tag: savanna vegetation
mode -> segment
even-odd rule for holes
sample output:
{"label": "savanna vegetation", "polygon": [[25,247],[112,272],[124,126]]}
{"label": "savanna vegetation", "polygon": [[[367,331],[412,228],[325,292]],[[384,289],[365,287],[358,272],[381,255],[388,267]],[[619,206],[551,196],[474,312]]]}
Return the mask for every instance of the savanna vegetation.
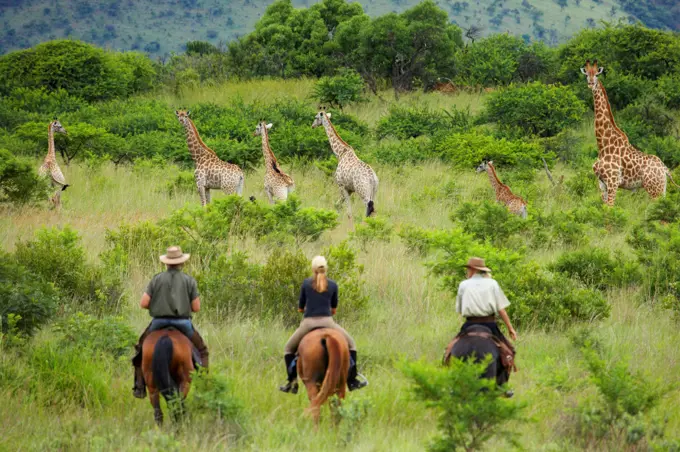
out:
{"label": "savanna vegetation", "polygon": [[[0,449],[205,450],[236,448],[260,450],[468,450],[506,448],[537,450],[671,450],[680,447],[680,395],[677,388],[680,297],[680,193],[673,187],[665,198],[652,202],[644,191],[621,193],[614,208],[603,207],[591,166],[596,154],[590,93],[578,70],[586,58],[597,58],[606,69],[603,78],[619,125],[642,150],[658,155],[672,170],[680,163],[678,132],[680,37],[637,25],[585,30],[560,47],[551,48],[500,34],[472,42],[428,2],[406,12],[372,19],[359,14],[347,21],[350,55],[333,46],[289,38],[290,51],[269,65],[238,64],[243,73],[211,72],[217,54],[205,43],[161,66],[140,55],[109,52],[75,41],[53,41],[0,58],[0,258],[0,395]],[[189,400],[189,418],[179,425],[155,429],[150,404],[132,398],[131,346],[149,319],[136,304],[149,278],[161,269],[157,256],[171,243],[193,254],[186,270],[197,278],[204,308],[194,319],[211,349],[211,374],[197,376]],[[285,395],[275,389],[283,378],[282,347],[298,320],[295,298],[312,256],[322,253],[329,259],[330,275],[341,287],[337,320],[356,337],[369,387],[347,396],[336,428],[326,419],[317,433],[304,413],[306,397]],[[479,368],[458,363],[448,370],[439,367],[441,353],[462,322],[453,309],[457,285],[464,276],[461,265],[471,255],[483,255],[512,302],[508,311],[518,331],[518,373],[511,378],[515,399],[498,399],[494,388],[476,378]],[[310,129],[319,101],[332,106],[335,128],[380,177],[376,216],[350,222],[344,214],[332,176],[335,162],[323,131]],[[220,157],[247,170],[243,198],[216,193],[207,209],[199,206],[183,131],[172,110],[189,107],[199,133]],[[283,170],[295,178],[296,192],[285,204],[265,205],[260,140],[251,135],[261,118],[273,123],[269,140]],[[56,115],[69,134],[56,136],[57,155],[69,185],[61,211],[47,209],[46,186],[35,172],[47,148],[47,124]],[[245,56],[271,50],[290,9],[281,1],[267,11],[253,35],[237,42]],[[529,202],[525,221],[495,203],[487,176],[473,171],[483,159],[493,159],[501,179]],[[391,28],[422,41],[401,40],[399,49],[367,35]],[[441,76],[452,80],[457,92],[444,94],[433,89]],[[48,57],[64,70],[40,71],[34,63]],[[412,64],[402,72],[404,54]]]}

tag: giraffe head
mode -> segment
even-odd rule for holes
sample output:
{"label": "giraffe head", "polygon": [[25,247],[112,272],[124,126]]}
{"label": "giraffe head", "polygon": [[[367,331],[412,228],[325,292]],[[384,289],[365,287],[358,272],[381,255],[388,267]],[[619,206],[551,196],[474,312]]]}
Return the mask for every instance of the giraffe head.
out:
{"label": "giraffe head", "polygon": [[67,132],[63,126],[61,124],[57,118],[53,118],[55,119],[52,121],[50,126],[52,131],[56,133],[60,133],[67,134]]}
{"label": "giraffe head", "polygon": [[317,114],[312,125],[312,129],[324,125],[324,117],[328,119],[330,119],[331,115],[331,113],[326,113],[325,109],[321,109]]}
{"label": "giraffe head", "polygon": [[581,71],[586,77],[589,88],[594,90],[597,86],[598,82],[598,76],[604,71],[604,67],[599,67],[596,59],[592,65],[588,59],[585,66],[580,69]]}
{"label": "giraffe head", "polygon": [[190,114],[190,110],[176,110],[175,113],[180,123],[185,126],[189,125],[190,117],[189,119]]}
{"label": "giraffe head", "polygon": [[263,121],[261,121],[256,127],[255,131],[253,132],[253,136],[262,136],[265,130],[272,129],[270,128],[274,125],[271,123],[267,124]]}
{"label": "giraffe head", "polygon": [[477,174],[478,173],[487,171],[488,167],[488,166],[493,164],[493,162],[491,161],[485,162],[487,161],[483,161],[476,169]]}

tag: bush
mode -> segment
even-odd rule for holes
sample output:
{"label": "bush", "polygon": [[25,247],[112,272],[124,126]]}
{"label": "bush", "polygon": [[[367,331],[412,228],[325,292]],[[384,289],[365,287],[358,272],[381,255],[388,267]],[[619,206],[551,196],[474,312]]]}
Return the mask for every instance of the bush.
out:
{"label": "bush", "polygon": [[510,212],[505,205],[502,205],[488,201],[478,203],[464,202],[450,217],[451,220],[461,225],[464,231],[481,241],[487,240],[491,242],[494,246],[512,248],[516,246],[516,242],[513,241],[514,235],[527,229],[527,222]]}
{"label": "bush", "polygon": [[[674,136],[665,136],[661,137],[657,136],[652,136],[645,140],[641,147],[645,152],[653,154],[659,157],[667,167],[674,168],[680,165],[680,140]],[[669,181],[669,186],[671,185]]]}
{"label": "bush", "polygon": [[85,350],[104,353],[117,358],[129,354],[131,348],[137,341],[136,333],[124,322],[123,317],[115,317],[107,316],[100,319],[78,312],[74,315],[61,321],[55,327],[55,331],[60,335],[59,345],[63,347],[73,347],[80,351]]}
{"label": "bush", "polygon": [[333,107],[337,106],[341,109],[352,103],[361,102],[365,85],[363,78],[354,70],[344,68],[339,71],[337,75],[332,77],[321,77],[317,82],[314,88],[314,98],[323,104],[327,104]]}
{"label": "bush", "polygon": [[59,300],[58,294],[52,285],[43,282],[35,277],[34,273],[16,264],[10,255],[0,253],[0,319],[2,332],[9,333],[10,325],[9,321],[10,316],[14,316],[14,327],[17,333],[27,336],[31,335],[38,329],[51,320],[56,310]]}
{"label": "bush", "polygon": [[668,223],[673,223],[680,220],[680,197],[676,191],[664,197],[661,197],[652,203],[648,211],[647,220],[650,221],[656,221]]}
{"label": "bush", "polygon": [[337,313],[337,317],[341,320],[347,319],[354,320],[358,319],[367,306],[369,301],[364,281],[362,277],[364,270],[363,265],[357,263],[356,253],[354,249],[349,245],[347,241],[340,242],[340,244],[326,248],[323,253],[327,260],[328,264],[328,277],[336,281],[339,287],[339,304]]}
{"label": "bush", "polygon": [[602,290],[635,283],[640,280],[640,269],[635,263],[624,260],[622,256],[612,258],[609,251],[598,248],[588,248],[581,250],[563,253],[549,268],[553,271],[563,273],[581,282],[587,286]]}
{"label": "bush", "polygon": [[618,116],[620,120],[621,126],[627,133],[631,143],[639,143],[644,139],[649,138],[653,135],[660,136],[670,135],[673,131],[676,125],[676,121],[672,113],[669,111],[653,97],[648,96],[640,99],[627,107],[620,112]]}
{"label": "bush", "polygon": [[494,437],[505,437],[511,444],[516,445],[515,434],[502,428],[504,423],[513,420],[518,420],[523,406],[506,399],[501,396],[505,389],[497,386],[494,380],[480,378],[488,364],[488,360],[477,364],[456,359],[452,359],[449,367],[434,366],[423,363],[407,363],[402,365],[402,370],[414,385],[413,389],[415,397],[423,401],[438,413],[439,436],[435,439],[428,449],[435,451],[480,450],[485,442]]}
{"label": "bush", "polygon": [[[389,114],[380,119],[377,125],[376,130],[379,140],[389,135],[402,141],[409,138],[415,138],[423,135],[428,136],[433,136],[439,133],[448,131],[453,128],[468,126],[471,121],[469,114],[465,115],[464,114],[448,116],[440,112],[436,112],[425,107],[421,108],[407,108],[396,105],[391,108]],[[459,113],[455,109],[453,113]]]}
{"label": "bush", "polygon": [[498,166],[502,165],[536,167],[542,164],[542,156],[549,160],[554,157],[545,151],[536,143],[527,142],[523,140],[510,140],[503,138],[499,139],[479,132],[471,132],[467,133],[456,133],[449,135],[434,145],[435,150],[443,160],[461,168],[473,168],[479,165],[484,160],[491,160]]}
{"label": "bush", "polygon": [[266,263],[262,269],[259,282],[264,313],[274,318],[281,316],[286,324],[290,326],[300,323],[300,315],[297,310],[298,303],[302,281],[310,275],[309,261],[302,251],[290,251],[277,248],[269,256]]}
{"label": "bush", "polygon": [[539,82],[535,82],[522,86],[512,86],[506,89],[491,94],[486,100],[484,118],[498,124],[499,128],[509,130],[520,129],[525,135],[547,137],[556,135],[560,132],[581,122],[585,109],[584,103],[576,97],[571,88],[557,85],[546,85]]}
{"label": "bush", "polygon": [[657,91],[663,100],[664,104],[669,108],[676,109],[680,109],[680,75],[676,74],[662,76],[657,82]]}
{"label": "bush", "polygon": [[227,378],[220,374],[213,371],[212,373],[200,372],[194,374],[192,379],[191,396],[188,401],[188,409],[194,416],[196,414],[227,421],[236,422],[240,421],[243,416],[243,405],[236,397],[232,382]]}
{"label": "bush", "polygon": [[[414,164],[437,158],[438,156],[432,152],[432,146],[429,137],[423,136],[403,140],[389,139],[383,139],[374,147],[370,149],[364,159],[368,161],[375,161],[386,164],[399,166],[410,163]],[[337,164],[334,162],[333,172]]]}
{"label": "bush", "polygon": [[353,239],[358,241],[364,250],[368,244],[375,241],[389,242],[392,237],[394,229],[393,225],[383,218],[377,217],[368,217],[361,223],[356,225],[354,231],[349,234]]}
{"label": "bush", "polygon": [[182,171],[172,180],[166,183],[166,191],[169,196],[176,195],[180,193],[195,193],[197,190],[195,177],[193,173],[186,171]]}
{"label": "bush", "polygon": [[0,149],[0,204],[23,205],[45,199],[47,195],[48,184],[46,178],[40,178],[35,170],[33,162],[15,157],[8,151],[4,149]]}

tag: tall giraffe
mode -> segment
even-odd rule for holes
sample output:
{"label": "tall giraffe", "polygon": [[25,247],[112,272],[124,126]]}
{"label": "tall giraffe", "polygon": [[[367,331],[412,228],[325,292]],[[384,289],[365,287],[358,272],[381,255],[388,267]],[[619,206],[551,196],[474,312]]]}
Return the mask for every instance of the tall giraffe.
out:
{"label": "tall giraffe", "polygon": [[513,194],[510,188],[499,180],[492,161],[483,162],[476,169],[477,173],[484,171],[487,172],[491,185],[495,192],[497,202],[505,205],[511,213],[518,215],[523,219],[527,218],[527,202],[522,198]]}
{"label": "tall giraffe", "polygon": [[244,184],[244,174],[239,166],[222,161],[201,139],[193,122],[189,117],[190,111],[179,110],[175,112],[180,123],[184,126],[188,148],[196,168],[194,174],[202,206],[206,206],[211,200],[210,189],[221,189],[227,194],[235,194],[242,195]]}
{"label": "tall giraffe", "polygon": [[366,205],[366,217],[375,212],[374,203],[378,188],[379,181],[377,175],[369,165],[359,159],[351,146],[341,139],[330,121],[331,114],[321,110],[317,114],[311,128],[323,126],[326,132],[332,150],[338,160],[338,165],[335,174],[335,179],[340,189],[342,196],[346,203],[349,218],[352,218],[350,197],[352,193],[357,193]]}
{"label": "tall giraffe", "polygon": [[271,149],[267,132],[272,126],[272,124],[267,124],[263,121],[257,125],[253,135],[262,137],[262,148],[265,165],[264,189],[272,205],[275,201],[285,201],[290,193],[294,190],[294,183],[293,179],[279,168],[277,160]]}
{"label": "tall giraffe", "polygon": [[630,144],[627,135],[616,125],[605,89],[597,77],[603,72],[604,68],[598,66],[597,59],[591,65],[589,60],[581,71],[586,77],[588,85],[592,91],[594,99],[595,131],[598,148],[598,158],[593,166],[593,170],[598,178],[603,200],[608,206],[613,206],[618,188],[633,190],[642,186],[653,199],[666,194],[667,176],[677,186],[673,180],[670,171],[657,156],[646,154],[640,151]]}
{"label": "tall giraffe", "polygon": [[49,124],[48,131],[48,152],[38,172],[41,177],[45,177],[50,176],[52,186],[56,189],[50,200],[56,208],[61,208],[61,192],[70,186],[66,182],[63,174],[57,162],[56,157],[54,138],[54,132],[66,134],[66,130],[56,118]]}

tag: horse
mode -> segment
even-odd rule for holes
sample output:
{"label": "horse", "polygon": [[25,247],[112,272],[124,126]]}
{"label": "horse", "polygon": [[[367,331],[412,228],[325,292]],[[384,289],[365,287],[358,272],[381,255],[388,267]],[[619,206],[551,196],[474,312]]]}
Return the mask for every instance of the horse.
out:
{"label": "horse", "polygon": [[487,355],[491,355],[492,359],[485,370],[481,377],[489,379],[496,379],[498,386],[507,382],[507,376],[499,361],[500,353],[498,347],[491,338],[475,335],[477,333],[492,335],[491,330],[483,325],[471,325],[466,329],[466,333],[474,333],[471,335],[464,335],[457,339],[453,345],[449,344],[444,359],[444,365],[448,366],[451,356],[465,360],[473,358],[475,363],[483,362]]}
{"label": "horse", "polygon": [[308,333],[299,344],[298,351],[297,372],[304,384],[311,404],[307,411],[312,415],[315,425],[319,425],[320,408],[329,398],[336,394],[340,400],[345,398],[350,359],[349,349],[346,340],[342,334],[336,330],[327,328],[321,328]]}
{"label": "horse", "polygon": [[149,393],[150,402],[154,409],[154,418],[158,426],[162,425],[163,415],[160,405],[160,395],[162,394],[168,404],[178,400],[180,411],[183,410],[182,402],[189,393],[191,377],[194,367],[192,356],[192,343],[182,332],[172,329],[164,329],[151,332],[143,342],[142,357],[142,370]]}

